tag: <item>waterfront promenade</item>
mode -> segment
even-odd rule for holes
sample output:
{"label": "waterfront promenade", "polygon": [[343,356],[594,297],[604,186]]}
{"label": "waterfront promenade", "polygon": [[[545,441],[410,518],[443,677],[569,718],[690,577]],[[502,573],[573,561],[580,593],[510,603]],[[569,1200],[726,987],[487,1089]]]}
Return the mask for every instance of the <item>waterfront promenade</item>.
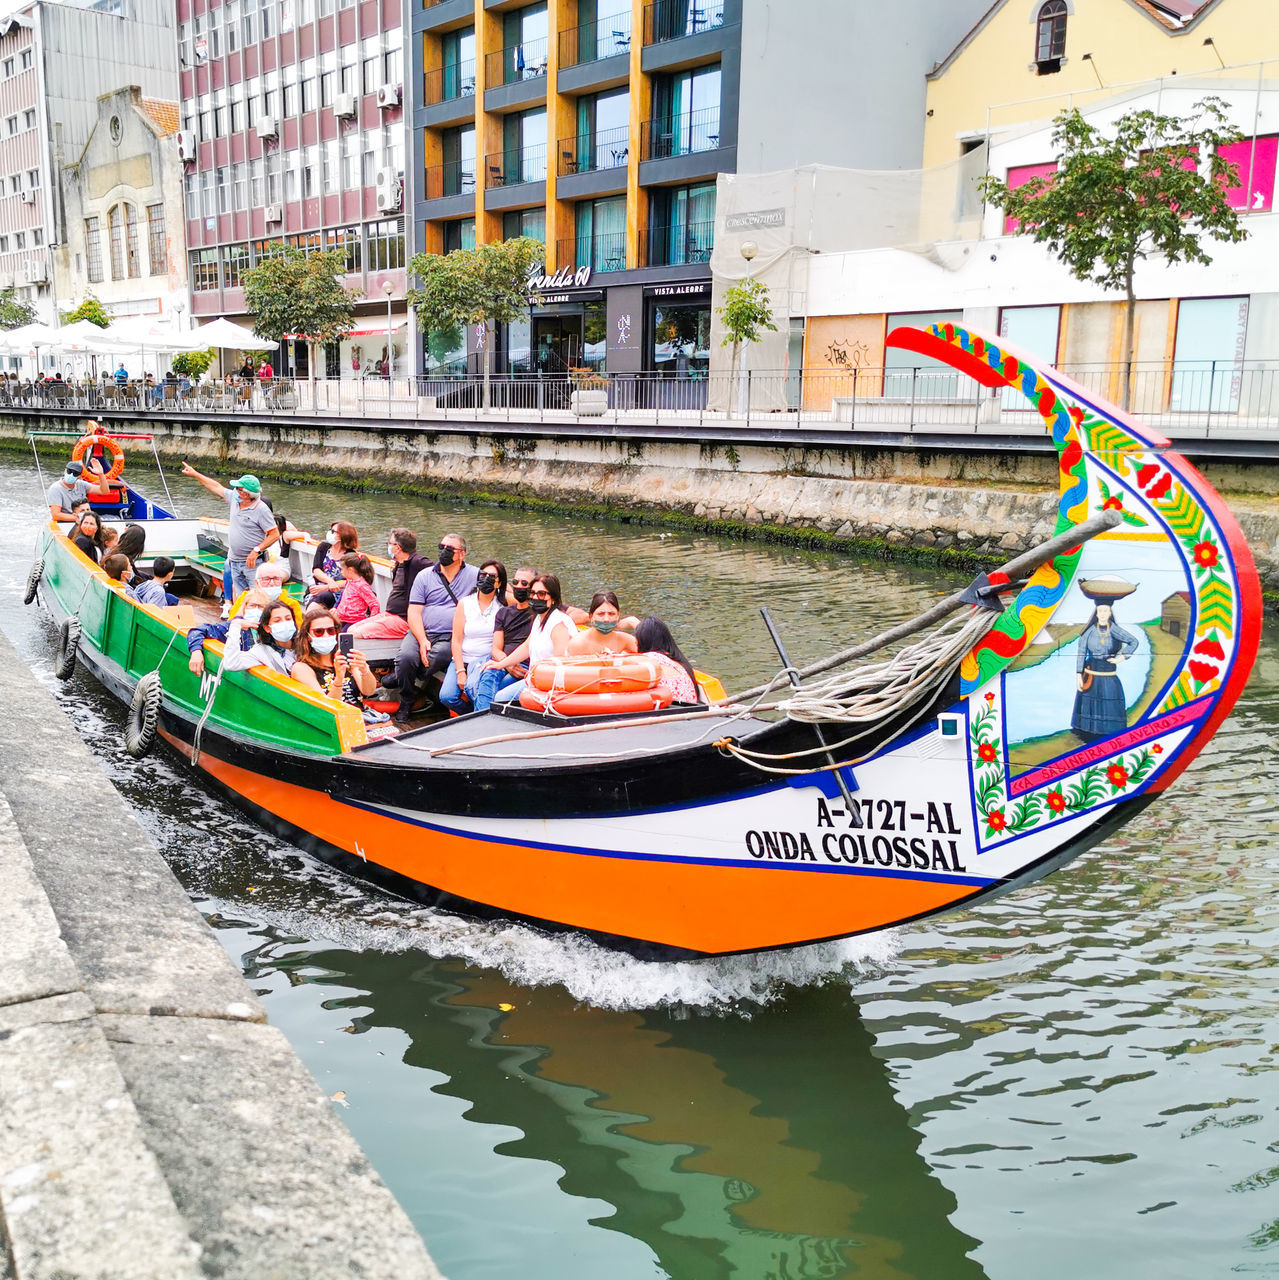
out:
{"label": "waterfront promenade", "polygon": [[55,701],[0,632],[0,990],[0,1276],[7,1280],[108,1277],[112,1280],[181,1280],[212,1276],[238,1280],[438,1280],[439,1274],[414,1228],[281,1033],[268,1024],[262,1007]]}

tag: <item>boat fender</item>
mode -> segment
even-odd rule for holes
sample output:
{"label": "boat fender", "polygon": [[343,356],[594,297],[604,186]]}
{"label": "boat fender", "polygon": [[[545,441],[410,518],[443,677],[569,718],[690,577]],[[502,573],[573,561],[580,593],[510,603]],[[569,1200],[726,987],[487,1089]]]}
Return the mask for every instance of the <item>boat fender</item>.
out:
{"label": "boat fender", "polygon": [[23,603],[29,605],[35,600],[39,584],[42,579],[44,568],[43,557],[37,557],[30,570],[27,580],[24,594]]}
{"label": "boat fender", "polygon": [[125,460],[123,448],[110,436],[104,433],[91,433],[79,440],[73,450],[72,459],[80,463],[90,451],[100,445],[112,458],[112,465],[105,473],[104,479],[109,482],[118,479],[124,470]]}
{"label": "boat fender", "polygon": [[650,689],[657,685],[661,674],[654,662],[626,654],[611,655],[586,655],[545,659],[533,665],[527,683],[540,692],[598,693],[607,692],[630,692]]}
{"label": "boat fender", "polygon": [[62,681],[70,679],[75,669],[78,646],[81,634],[81,626],[79,618],[75,616],[68,616],[60,625],[58,635],[58,643],[53,665],[54,674]]}
{"label": "boat fender", "polygon": [[541,711],[563,716],[613,715],[645,712],[668,707],[673,700],[670,690],[662,688],[591,693],[575,692],[543,692],[526,685],[519,698],[520,705],[529,710]]}
{"label": "boat fender", "polygon": [[131,757],[140,758],[148,752],[154,740],[162,697],[162,684],[158,671],[151,671],[142,676],[135,688],[128,712],[124,731],[125,749]]}

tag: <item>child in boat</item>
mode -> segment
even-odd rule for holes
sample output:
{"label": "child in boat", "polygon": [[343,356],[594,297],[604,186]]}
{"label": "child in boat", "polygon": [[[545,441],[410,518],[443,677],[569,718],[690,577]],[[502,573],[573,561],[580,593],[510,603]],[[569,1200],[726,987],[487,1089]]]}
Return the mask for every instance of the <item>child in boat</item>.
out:
{"label": "child in boat", "polygon": [[354,552],[342,555],[340,566],[343,583],[340,596],[334,611],[344,627],[376,615],[381,612],[381,604],[371,586],[375,576],[372,565],[367,556]]}
{"label": "child in boat", "polygon": [[595,593],[590,602],[585,628],[570,640],[567,652],[569,656],[587,656],[614,653],[636,653],[636,642],[634,636],[623,633],[618,628],[635,626],[637,621],[634,617],[622,618],[617,596],[610,589]]}
{"label": "child in boat", "polygon": [[177,602],[177,597],[171,597],[166,590],[166,585],[173,577],[176,567],[175,562],[167,556],[157,556],[152,565],[152,576],[139,582],[133,592],[134,596],[140,603],[161,607]]}
{"label": "child in boat", "polygon": [[657,685],[658,689],[669,689],[675,703],[697,704],[702,700],[694,669],[679,648],[668,626],[659,618],[650,616],[642,620],[635,628],[635,638],[640,656],[656,661],[662,672]]}

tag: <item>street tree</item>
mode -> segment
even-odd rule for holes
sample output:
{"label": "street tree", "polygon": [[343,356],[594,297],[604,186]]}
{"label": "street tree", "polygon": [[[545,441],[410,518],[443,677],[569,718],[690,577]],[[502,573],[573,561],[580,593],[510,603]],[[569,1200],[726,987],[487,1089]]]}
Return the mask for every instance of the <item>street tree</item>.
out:
{"label": "street tree", "polygon": [[215,352],[211,349],[175,353],[172,359],[171,367],[175,373],[184,374],[197,380],[204,375],[213,362]]}
{"label": "street tree", "polygon": [[[765,331],[775,332],[777,327],[772,318],[770,292],[761,280],[748,278],[726,289],[723,302],[718,311],[725,335],[721,345],[732,347],[731,366],[731,382],[738,382],[739,356],[742,345],[756,342]],[[739,386],[739,412],[745,412],[745,389]]]}
{"label": "street tree", "polygon": [[419,324],[427,330],[453,332],[475,325],[483,345],[483,404],[486,409],[491,406],[492,339],[497,325],[513,323],[527,315],[535,294],[531,281],[544,264],[545,246],[527,236],[441,255],[419,253],[410,262],[410,275],[416,280],[407,297],[416,310]]}
{"label": "street tree", "polygon": [[28,302],[18,299],[13,288],[0,293],[0,329],[10,330],[35,322],[37,315],[35,308]]}
{"label": "street tree", "polygon": [[62,315],[62,323],[69,324],[83,320],[87,320],[100,328],[105,329],[109,327],[111,318],[100,301],[94,296],[90,294],[73,310]]}
{"label": "street tree", "polygon": [[353,328],[354,307],[363,292],[343,286],[339,278],[346,270],[344,255],[336,251],[306,253],[288,245],[247,272],[244,277],[245,306],[254,319],[254,331],[260,336],[280,343],[290,334],[305,335],[310,353],[309,366],[313,372],[320,367],[317,358],[319,346],[340,339]]}
{"label": "street tree", "polygon": [[1237,244],[1247,236],[1225,194],[1239,184],[1238,169],[1221,154],[1221,147],[1240,140],[1241,133],[1229,126],[1222,101],[1209,97],[1197,103],[1193,114],[1183,117],[1163,115],[1147,109],[1129,111],[1108,127],[1093,126],[1074,108],[1054,118],[1053,144],[1059,158],[1056,171],[1011,189],[1005,180],[989,175],[978,182],[983,198],[1018,223],[1014,232],[1046,245],[1078,280],[1125,292],[1121,405],[1129,407],[1135,328],[1134,274],[1139,261],[1157,257],[1168,263],[1211,263],[1204,239]]}

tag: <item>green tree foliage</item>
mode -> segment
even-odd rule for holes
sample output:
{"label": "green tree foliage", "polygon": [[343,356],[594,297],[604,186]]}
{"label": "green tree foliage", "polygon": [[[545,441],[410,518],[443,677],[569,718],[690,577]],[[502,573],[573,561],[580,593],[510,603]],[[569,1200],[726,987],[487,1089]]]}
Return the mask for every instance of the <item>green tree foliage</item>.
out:
{"label": "green tree foliage", "polygon": [[200,351],[180,352],[174,355],[171,362],[171,366],[174,372],[187,375],[198,380],[208,369],[214,360],[214,353],[212,349]]}
{"label": "green tree foliage", "polygon": [[409,290],[408,301],[416,309],[419,325],[429,331],[455,331],[470,326],[484,326],[484,408],[491,405],[492,336],[495,326],[516,321],[528,314],[533,291],[529,282],[544,263],[545,247],[531,238],[521,237],[498,243],[479,245],[471,250],[456,250],[446,255],[418,254],[410,262],[410,275],[418,282]]}
{"label": "green tree foliage", "polygon": [[0,329],[6,330],[15,329],[36,321],[36,309],[30,303],[18,299],[13,289],[0,293]]}
{"label": "green tree foliage", "polygon": [[1094,127],[1075,108],[1061,113],[1054,120],[1053,142],[1059,158],[1057,172],[1012,189],[1001,179],[988,175],[978,183],[983,198],[1020,223],[1015,232],[1047,245],[1078,280],[1125,292],[1125,365],[1121,387],[1121,404],[1128,406],[1133,355],[1135,310],[1134,275],[1138,261],[1158,256],[1166,262],[1211,263],[1203,239],[1235,243],[1247,238],[1224,194],[1240,184],[1237,169],[1220,154],[1221,146],[1240,140],[1240,132],[1228,126],[1222,101],[1207,97],[1187,117],[1165,116],[1146,109],[1128,112],[1109,129]]}
{"label": "green tree foliage", "polygon": [[282,251],[264,260],[244,275],[245,308],[254,316],[254,332],[265,338],[280,342],[289,334],[304,334],[308,336],[311,355],[310,368],[317,369],[316,346],[338,340],[353,328],[354,305],[363,293],[342,286],[339,277],[346,271],[344,255],[335,251],[305,253],[294,246],[286,246]]}
{"label": "green tree foliage", "polygon": [[78,307],[71,311],[62,314],[62,323],[67,324],[73,323],[83,320],[87,320],[101,328],[105,329],[109,326],[111,318],[99,300],[92,295],[88,295]]}
{"label": "green tree foliage", "polygon": [[[726,289],[723,304],[717,309],[725,334],[721,345],[732,347],[732,380],[737,381],[740,348],[743,343],[755,343],[764,331],[776,331],[777,327],[772,318],[771,301],[768,289],[761,281],[748,277],[741,282]],[[739,412],[746,412],[745,398],[747,393],[744,387],[738,387]]]}

